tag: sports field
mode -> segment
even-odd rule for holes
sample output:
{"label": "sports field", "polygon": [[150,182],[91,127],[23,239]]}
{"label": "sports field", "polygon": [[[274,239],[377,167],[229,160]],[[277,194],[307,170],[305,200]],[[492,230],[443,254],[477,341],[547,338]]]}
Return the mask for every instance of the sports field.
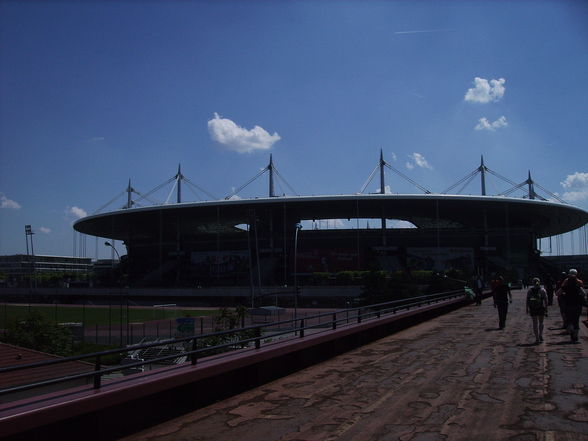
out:
{"label": "sports field", "polygon": [[172,305],[139,306],[115,305],[44,305],[36,304],[32,305],[0,303],[0,328],[4,328],[10,321],[26,319],[31,314],[39,314],[48,319],[57,323],[82,323],[86,326],[105,325],[116,325],[121,323],[138,323],[173,319],[183,317],[200,317],[217,315],[218,309],[186,309]]}

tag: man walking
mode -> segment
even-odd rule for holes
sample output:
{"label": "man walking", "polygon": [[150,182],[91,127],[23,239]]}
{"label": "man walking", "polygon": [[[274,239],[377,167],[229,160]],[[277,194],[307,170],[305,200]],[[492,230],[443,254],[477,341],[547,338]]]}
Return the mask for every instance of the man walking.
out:
{"label": "man walking", "polygon": [[577,278],[577,269],[570,269],[567,277],[563,282],[561,286],[561,296],[564,300],[564,311],[566,322],[566,326],[573,344],[578,342],[579,320],[582,310],[582,308],[586,302],[585,293],[583,287],[583,281]]}
{"label": "man walking", "polygon": [[512,294],[509,286],[504,280],[503,276],[499,276],[494,285],[493,294],[494,303],[494,307],[498,309],[499,323],[499,328],[504,329],[506,321],[506,317],[508,312],[508,306],[509,302],[512,303]]}

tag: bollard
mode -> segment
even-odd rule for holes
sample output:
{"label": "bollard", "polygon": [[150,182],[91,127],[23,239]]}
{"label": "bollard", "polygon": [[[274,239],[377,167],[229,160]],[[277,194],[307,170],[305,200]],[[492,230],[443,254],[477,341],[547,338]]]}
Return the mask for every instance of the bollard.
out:
{"label": "bollard", "polygon": [[332,329],[335,330],[336,330],[337,324],[337,318],[336,313],[333,313],[332,324]]}
{"label": "bollard", "polygon": [[301,319],[300,322],[300,338],[304,338],[304,319]]}

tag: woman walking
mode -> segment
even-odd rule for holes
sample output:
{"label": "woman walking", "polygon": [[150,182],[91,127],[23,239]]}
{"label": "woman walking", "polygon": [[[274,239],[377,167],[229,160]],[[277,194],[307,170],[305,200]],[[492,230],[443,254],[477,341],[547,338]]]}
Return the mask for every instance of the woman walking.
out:
{"label": "woman walking", "polygon": [[547,315],[548,299],[545,289],[541,287],[539,278],[533,278],[533,286],[528,290],[526,300],[526,312],[531,316],[533,324],[533,330],[537,343],[543,342],[544,317]]}

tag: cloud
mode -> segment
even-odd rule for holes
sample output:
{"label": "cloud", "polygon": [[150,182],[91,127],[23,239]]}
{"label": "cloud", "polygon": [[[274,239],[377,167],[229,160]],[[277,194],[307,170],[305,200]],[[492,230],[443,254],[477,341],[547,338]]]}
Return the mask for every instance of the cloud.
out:
{"label": "cloud", "polygon": [[0,208],[13,209],[17,210],[21,208],[21,205],[17,202],[8,198],[2,193],[0,193]]}
{"label": "cloud", "polygon": [[505,90],[504,84],[506,80],[503,77],[497,80],[493,79],[489,81],[482,78],[476,77],[474,80],[475,87],[468,89],[464,97],[465,101],[484,104],[486,103],[499,101],[504,96]]}
{"label": "cloud", "polygon": [[[391,194],[391,187],[389,185],[385,185],[384,188],[384,194]],[[376,190],[376,193],[380,193],[380,188],[379,186]]]}
{"label": "cloud", "polygon": [[410,160],[406,163],[406,167],[411,170],[416,166],[423,168],[432,169],[434,168],[430,165],[422,154],[414,152],[410,155],[408,155],[408,156]]}
{"label": "cloud", "polygon": [[430,29],[428,30],[417,30],[397,31],[394,33],[397,35],[417,34],[422,33],[431,33],[446,32],[451,30],[449,29]]}
{"label": "cloud", "polygon": [[282,138],[275,132],[271,136],[265,129],[256,125],[253,129],[248,130],[239,126],[229,119],[222,118],[215,112],[213,118],[208,121],[208,128],[211,138],[218,143],[226,147],[227,149],[241,153],[249,153],[258,150],[269,150],[271,146]]}
{"label": "cloud", "polygon": [[72,218],[75,220],[80,219],[87,216],[87,212],[83,209],[75,206],[71,207],[67,207],[65,211],[67,217],[71,219]]}
{"label": "cloud", "polygon": [[563,188],[570,190],[563,193],[562,198],[567,201],[573,202],[588,199],[588,173],[576,172],[574,174],[568,175],[564,181],[560,182]]}
{"label": "cloud", "polygon": [[39,228],[40,231],[45,234],[50,234],[52,230],[50,228],[44,227],[43,226]]}
{"label": "cloud", "polygon": [[498,128],[507,127],[508,123],[505,116],[502,116],[492,123],[490,123],[488,119],[484,117],[480,118],[477,124],[474,129],[477,130],[481,130],[494,131],[498,129]]}

